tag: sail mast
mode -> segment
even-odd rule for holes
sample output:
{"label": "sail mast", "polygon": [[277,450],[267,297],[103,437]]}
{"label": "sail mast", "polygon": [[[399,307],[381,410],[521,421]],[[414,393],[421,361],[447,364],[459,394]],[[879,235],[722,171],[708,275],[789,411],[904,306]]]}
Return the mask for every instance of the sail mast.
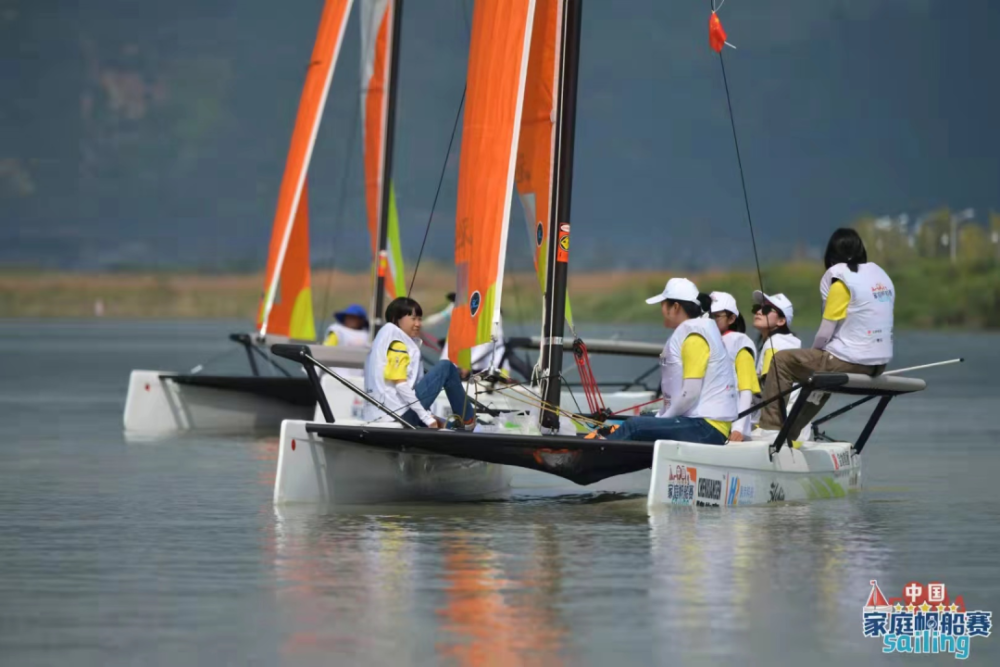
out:
{"label": "sail mast", "polygon": [[[565,312],[569,249],[574,147],[582,0],[564,0],[562,27],[562,62],[559,91],[557,143],[556,150],[555,204],[549,218],[550,255],[547,264],[543,320],[543,336],[540,361],[542,371],[541,388],[543,400],[549,405],[558,406],[560,401],[563,348],[562,341],[565,324]],[[541,414],[541,427],[549,429],[559,429],[559,415],[545,409]]]}
{"label": "sail mast", "polygon": [[387,98],[385,102],[385,121],[382,148],[381,162],[379,216],[375,248],[375,284],[372,303],[372,318],[373,324],[371,335],[375,335],[384,322],[384,298],[386,290],[386,276],[389,261],[387,251],[391,210],[390,206],[392,189],[391,182],[395,120],[396,96],[398,75],[400,34],[403,0],[389,0],[389,12],[391,20],[391,37],[387,47],[389,62],[387,77]]}

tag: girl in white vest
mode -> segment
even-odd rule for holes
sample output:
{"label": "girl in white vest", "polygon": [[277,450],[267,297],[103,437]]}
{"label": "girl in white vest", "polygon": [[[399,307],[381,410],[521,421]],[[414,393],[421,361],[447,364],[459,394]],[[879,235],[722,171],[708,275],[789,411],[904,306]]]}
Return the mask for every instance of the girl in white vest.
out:
{"label": "girl in white vest", "polygon": [[[334,313],[334,321],[327,329],[323,345],[328,346],[359,347],[367,347],[369,343],[369,323],[366,311],[362,305],[353,304],[343,310]],[[335,368],[342,376],[359,376],[363,373],[358,369]]]}
{"label": "girl in white vest", "polygon": [[[746,324],[738,309],[735,298],[731,294],[723,292],[712,292],[710,296],[712,301],[710,315],[717,325],[728,354],[735,368],[738,394],[738,413],[746,412],[752,405],[754,395],[759,394],[760,390],[756,366],[756,350],[753,342],[746,334]],[[729,439],[734,442],[743,441],[751,432],[751,413],[733,423]]]}
{"label": "girl in white vest", "polygon": [[[803,343],[790,329],[794,315],[793,303],[782,293],[768,295],[758,290],[753,292],[754,305],[752,309],[754,316],[753,323],[760,336],[760,345],[757,356],[757,373],[760,379],[759,387],[763,385],[772,366],[772,361],[775,354],[780,351],[801,349]],[[800,393],[797,391],[777,402],[785,404],[786,409],[792,406]],[[809,433],[811,428],[807,423],[802,430],[802,434],[794,437],[800,437]],[[760,411],[750,416],[752,421],[760,421]]]}
{"label": "girl in white vest", "polygon": [[[440,429],[445,424],[428,411],[442,390],[446,392],[452,412],[459,416],[467,428],[474,426],[474,411],[466,396],[457,366],[448,359],[443,359],[424,375],[421,360],[421,342],[419,336],[422,324],[422,307],[414,300],[403,296],[392,301],[386,309],[385,318],[386,322],[375,337],[365,365],[365,392],[413,425]],[[392,419],[373,403],[367,403],[364,409],[364,419],[368,421],[388,421]]]}
{"label": "girl in white vest", "polygon": [[[842,228],[835,231],[828,244],[825,255],[826,272],[820,282],[820,293],[824,303],[822,322],[811,349],[780,352],[775,357],[775,373],[769,375],[763,390],[764,400],[777,395],[795,382],[804,381],[815,372],[840,372],[879,375],[893,356],[893,328],[894,286],[888,275],[877,265],[868,261],[863,241],[854,229]],[[770,437],[769,431],[779,430],[784,419],[779,409],[772,404],[762,408],[761,423],[762,437]],[[818,403],[808,403],[793,428],[812,419],[829,397],[824,394]]]}
{"label": "girl in white vest", "polygon": [[608,436],[608,440],[628,440],[655,441],[661,439],[719,445],[725,444],[730,434],[732,422],[738,413],[735,369],[714,321],[701,316],[710,308],[711,300],[707,295],[701,294],[691,281],[681,278],[668,280],[663,293],[646,300],[650,304],[660,303],[665,326],[674,330],[661,355],[661,387],[666,404],[655,417],[632,417]]}

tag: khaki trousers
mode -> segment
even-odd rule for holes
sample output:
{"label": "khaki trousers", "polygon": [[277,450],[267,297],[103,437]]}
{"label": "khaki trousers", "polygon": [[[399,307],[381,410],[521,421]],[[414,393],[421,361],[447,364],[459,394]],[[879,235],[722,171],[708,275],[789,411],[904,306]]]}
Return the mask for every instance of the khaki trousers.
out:
{"label": "khaki trousers", "polygon": [[[762,393],[762,400],[766,401],[791,388],[793,383],[806,381],[814,372],[842,372],[869,375],[875,375],[881,368],[850,363],[843,361],[824,351],[815,349],[794,349],[776,352],[771,362]],[[787,396],[762,407],[759,428],[771,430],[780,430],[784,421],[782,404],[788,404],[789,397]],[[817,414],[829,398],[829,394],[813,393],[791,429],[790,434],[799,433]]]}

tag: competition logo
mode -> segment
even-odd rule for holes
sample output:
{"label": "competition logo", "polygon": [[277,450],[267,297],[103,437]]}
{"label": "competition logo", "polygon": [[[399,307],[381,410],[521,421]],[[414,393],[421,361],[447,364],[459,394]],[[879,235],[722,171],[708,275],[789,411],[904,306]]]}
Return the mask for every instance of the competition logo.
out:
{"label": "competition logo", "polygon": [[894,299],[894,295],[893,290],[880,283],[876,283],[872,288],[873,297],[878,301],[883,302],[892,302]]}
{"label": "competition logo", "polygon": [[667,496],[671,503],[684,504],[690,504],[695,496],[695,485],[697,481],[697,469],[694,467],[679,465],[675,465],[670,467],[668,474],[668,479]]}
{"label": "competition logo", "polygon": [[886,599],[875,580],[871,580],[871,592],[862,610],[862,628],[864,637],[882,639],[882,653],[909,653],[913,654],[950,653],[957,659],[967,659],[970,654],[972,637],[989,637],[991,633],[992,611],[967,611],[963,598],[958,596],[951,602],[945,583],[933,582],[925,585],[918,582],[907,583],[903,588],[903,597]]}
{"label": "competition logo", "polygon": [[469,304],[470,310],[470,316],[475,317],[480,309],[481,303],[481,296],[479,291],[476,291],[471,295]]}

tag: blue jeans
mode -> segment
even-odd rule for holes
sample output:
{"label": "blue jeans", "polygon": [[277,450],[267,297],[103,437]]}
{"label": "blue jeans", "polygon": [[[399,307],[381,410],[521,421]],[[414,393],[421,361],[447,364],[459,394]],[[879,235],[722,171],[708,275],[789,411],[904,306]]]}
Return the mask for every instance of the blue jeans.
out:
{"label": "blue jeans", "polygon": [[669,418],[649,417],[632,417],[624,422],[622,426],[607,437],[608,440],[630,440],[651,442],[658,440],[673,440],[705,444],[724,445],[727,439],[721,432],[702,418],[674,417]]}
{"label": "blue jeans", "polygon": [[[420,403],[425,409],[429,409],[443,389],[447,396],[452,412],[463,417],[463,421],[467,421],[473,418],[475,414],[473,406],[467,398],[457,366],[449,360],[445,359],[440,361],[419,380],[414,387],[414,391]],[[408,410],[401,415],[404,420],[417,427],[425,426],[413,410]]]}

